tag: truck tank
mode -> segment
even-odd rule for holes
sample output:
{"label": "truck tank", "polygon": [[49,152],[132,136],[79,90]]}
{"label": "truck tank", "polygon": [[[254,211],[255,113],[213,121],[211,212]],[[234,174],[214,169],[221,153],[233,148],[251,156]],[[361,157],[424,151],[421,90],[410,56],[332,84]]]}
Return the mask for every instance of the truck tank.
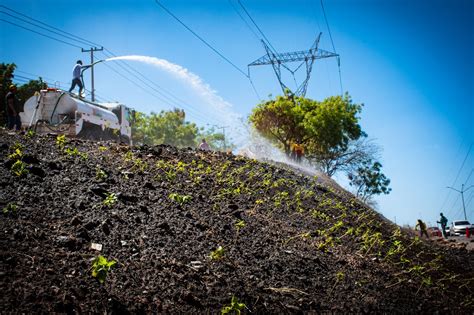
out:
{"label": "truck tank", "polygon": [[64,91],[55,89],[46,89],[38,92],[24,103],[24,112],[20,113],[22,124],[24,128],[31,128],[40,133],[47,133],[51,132],[61,134],[99,140],[117,140],[131,144],[131,126],[130,109],[123,105],[115,103],[101,104],[91,102],[77,97]]}
{"label": "truck tank", "polygon": [[[89,115],[95,116],[110,123],[110,125],[118,124],[118,117],[112,112],[102,107],[98,104],[89,103],[89,102],[72,97],[71,95],[63,91],[57,90],[43,90],[27,100],[24,105],[24,112],[20,114],[23,125],[29,126],[37,120],[45,121],[55,125],[60,123],[65,120],[74,119],[76,112]],[[37,110],[35,109],[39,101],[40,103]]]}

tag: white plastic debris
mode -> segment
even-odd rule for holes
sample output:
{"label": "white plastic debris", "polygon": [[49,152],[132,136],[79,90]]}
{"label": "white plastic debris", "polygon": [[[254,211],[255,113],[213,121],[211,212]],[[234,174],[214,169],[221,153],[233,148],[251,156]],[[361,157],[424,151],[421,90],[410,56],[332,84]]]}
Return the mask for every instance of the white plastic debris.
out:
{"label": "white plastic debris", "polygon": [[96,243],[91,243],[91,249],[98,250],[96,251],[101,251],[103,246],[102,244]]}

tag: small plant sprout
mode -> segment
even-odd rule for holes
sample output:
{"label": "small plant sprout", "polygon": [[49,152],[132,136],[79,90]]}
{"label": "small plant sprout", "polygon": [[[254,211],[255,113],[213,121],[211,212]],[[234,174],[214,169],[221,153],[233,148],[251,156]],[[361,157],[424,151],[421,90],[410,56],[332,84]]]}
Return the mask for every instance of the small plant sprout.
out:
{"label": "small plant sprout", "polygon": [[219,260],[223,258],[225,253],[223,248],[224,247],[220,246],[216,249],[217,250],[211,251],[209,258],[210,256],[211,260]]}
{"label": "small plant sprout", "polygon": [[20,160],[22,159],[24,155],[21,149],[22,148],[16,148],[12,154],[8,155],[8,158],[12,160]]}
{"label": "small plant sprout", "polygon": [[236,297],[234,296],[232,296],[230,305],[225,306],[221,309],[221,313],[222,315],[229,314],[236,314],[240,315],[241,314],[241,310],[242,310],[247,307],[246,306],[244,303],[239,303]]}
{"label": "small plant sprout", "polygon": [[56,144],[59,149],[62,150],[64,149],[66,143],[66,139],[65,135],[58,135],[56,138]]}
{"label": "small plant sprout", "polygon": [[35,136],[36,134],[34,130],[30,129],[26,132],[25,137],[27,138],[31,138]]}
{"label": "small plant sprout", "polygon": [[108,150],[109,149],[105,146],[99,146],[98,148],[99,152],[104,152]]}
{"label": "small plant sprout", "polygon": [[341,271],[340,271],[336,273],[336,281],[339,282],[343,280],[344,280],[345,276],[345,274]]}
{"label": "small plant sprout", "polygon": [[246,224],[244,220],[239,220],[235,223],[235,227],[237,230],[241,230],[240,229],[245,227]]}
{"label": "small plant sprout", "polygon": [[96,278],[97,278],[100,283],[104,283],[108,273],[110,271],[111,267],[115,265],[116,263],[117,262],[113,260],[109,261],[104,257],[100,255],[94,259],[92,267],[92,276]]}
{"label": "small plant sprout", "polygon": [[102,180],[107,178],[108,176],[106,172],[99,167],[97,165],[96,174],[96,179],[98,180]]}
{"label": "small plant sprout", "polygon": [[104,199],[103,204],[105,206],[109,208],[110,208],[116,203],[118,198],[117,197],[115,193],[111,193],[106,195],[108,196]]}
{"label": "small plant sprout", "polygon": [[12,213],[16,213],[17,212],[17,208],[18,208],[16,204],[10,203],[8,204],[2,209],[4,210],[2,210],[4,214]]}
{"label": "small plant sprout", "polygon": [[16,176],[21,177],[27,174],[28,172],[27,167],[26,169],[27,164],[20,160],[17,160],[11,167],[11,172]]}
{"label": "small plant sprout", "polygon": [[192,200],[192,197],[187,195],[180,195],[176,193],[173,193],[169,195],[169,197],[170,199],[176,202],[181,206],[186,203]]}

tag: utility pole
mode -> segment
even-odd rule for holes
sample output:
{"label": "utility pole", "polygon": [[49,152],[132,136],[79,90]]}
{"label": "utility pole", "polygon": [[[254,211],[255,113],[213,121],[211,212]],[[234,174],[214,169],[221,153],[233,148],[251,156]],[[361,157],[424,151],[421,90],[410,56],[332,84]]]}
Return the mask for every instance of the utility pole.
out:
{"label": "utility pole", "polygon": [[224,130],[223,131],[223,140],[224,152],[226,152],[226,144],[225,129],[230,127],[228,126],[216,126],[216,128]]}
{"label": "utility pole", "polygon": [[82,52],[90,52],[91,60],[91,99],[94,103],[95,100],[94,79],[94,65],[93,67],[94,61],[94,52],[103,50],[103,47],[99,48],[95,47],[90,47],[92,48],[88,50],[82,49]]}
{"label": "utility pole", "polygon": [[464,189],[464,184],[462,184],[461,190],[458,190],[452,187],[448,187],[450,186],[446,187],[449,188],[458,192],[461,193],[463,208],[464,214],[464,218],[467,222],[467,218],[465,206],[464,195],[463,197],[464,192],[465,192],[471,188],[474,187],[474,185],[471,186],[466,189]]}

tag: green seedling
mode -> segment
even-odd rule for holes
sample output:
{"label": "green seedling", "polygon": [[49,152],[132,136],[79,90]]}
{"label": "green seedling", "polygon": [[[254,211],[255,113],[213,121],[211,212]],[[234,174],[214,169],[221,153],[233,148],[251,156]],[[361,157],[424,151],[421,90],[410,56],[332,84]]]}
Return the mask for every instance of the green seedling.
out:
{"label": "green seedling", "polygon": [[22,159],[24,155],[21,149],[20,148],[16,148],[12,154],[8,155],[8,158],[12,160],[20,160]]}
{"label": "green seedling", "polygon": [[27,164],[20,160],[18,160],[11,166],[11,170],[14,175],[20,177],[26,175],[28,172],[27,167],[26,169]]}
{"label": "green seedling", "polygon": [[246,306],[244,303],[239,303],[236,297],[234,296],[232,296],[230,305],[225,306],[221,309],[221,313],[222,315],[229,314],[236,314],[240,315],[241,314],[241,310],[242,310],[247,307]]}
{"label": "green seedling", "polygon": [[62,150],[64,149],[66,143],[66,139],[65,135],[58,135],[56,138],[56,144],[59,149]]}
{"label": "green seedling", "polygon": [[16,204],[10,203],[8,204],[2,209],[4,210],[2,210],[4,214],[12,213],[16,213],[17,212],[17,208],[18,208]]}
{"label": "green seedling", "polygon": [[187,195],[180,195],[176,193],[173,193],[169,195],[169,197],[170,199],[176,202],[181,206],[186,203],[192,200],[192,197]]}
{"label": "green seedling", "polygon": [[166,172],[166,176],[168,180],[169,181],[173,181],[176,177],[176,173],[171,169],[167,171]]}
{"label": "green seedling", "polygon": [[211,260],[219,260],[223,258],[225,253],[223,248],[224,247],[220,246],[216,249],[217,250],[211,251],[209,258],[210,256]]}
{"label": "green seedling", "polygon": [[241,230],[240,229],[245,227],[246,225],[245,221],[243,220],[239,220],[235,223],[235,227],[237,230]]}
{"label": "green seedling", "polygon": [[34,130],[31,129],[26,132],[25,137],[29,139],[30,138],[34,137],[36,134]]}
{"label": "green seedling", "polygon": [[97,166],[96,173],[96,179],[98,180],[102,180],[107,178],[108,177],[107,173],[98,167]]}
{"label": "green seedling", "polygon": [[106,195],[108,196],[104,199],[103,204],[105,206],[109,208],[110,208],[116,203],[118,199],[115,193],[111,193]]}
{"label": "green seedling", "polygon": [[341,271],[340,271],[336,273],[336,281],[339,282],[343,280],[344,280],[345,276],[345,274]]}
{"label": "green seedling", "polygon": [[108,150],[109,149],[105,146],[99,146],[98,148],[99,152],[104,152]]}
{"label": "green seedling", "polygon": [[108,273],[110,271],[111,267],[115,265],[117,261],[109,261],[104,257],[100,255],[94,259],[92,267],[92,276],[96,278],[97,278],[100,283],[104,283]]}

